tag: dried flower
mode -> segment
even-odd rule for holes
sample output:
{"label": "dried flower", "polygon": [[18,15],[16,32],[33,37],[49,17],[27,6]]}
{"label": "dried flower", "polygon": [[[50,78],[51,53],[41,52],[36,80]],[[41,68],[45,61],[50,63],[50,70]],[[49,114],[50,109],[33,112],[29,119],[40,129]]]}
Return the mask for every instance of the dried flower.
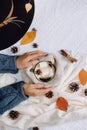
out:
{"label": "dried flower", "polygon": [[13,53],[17,53],[18,51],[18,47],[14,46],[11,48],[11,52]]}
{"label": "dried flower", "polygon": [[73,92],[75,92],[79,90],[79,85],[75,82],[71,82],[73,83],[69,84],[69,89]]}
{"label": "dried flower", "polygon": [[37,31],[37,29],[36,28],[32,28],[32,31]]}
{"label": "dried flower", "polygon": [[44,95],[47,96],[45,97],[52,98],[54,96],[52,91],[50,91]]}
{"label": "dried flower", "polygon": [[38,69],[38,71],[37,69],[35,73],[38,75],[40,75],[42,73],[40,69]]}
{"label": "dried flower", "polygon": [[37,43],[33,43],[32,47],[33,45],[33,48],[38,48],[38,44]]}
{"label": "dried flower", "polygon": [[12,110],[11,112],[10,110],[9,117],[14,120],[18,118],[20,113],[17,111]]}
{"label": "dried flower", "polygon": [[60,50],[61,55],[62,55],[68,59],[71,63],[76,62],[77,62],[77,59],[76,59],[69,55],[66,51],[62,49],[63,50]]}

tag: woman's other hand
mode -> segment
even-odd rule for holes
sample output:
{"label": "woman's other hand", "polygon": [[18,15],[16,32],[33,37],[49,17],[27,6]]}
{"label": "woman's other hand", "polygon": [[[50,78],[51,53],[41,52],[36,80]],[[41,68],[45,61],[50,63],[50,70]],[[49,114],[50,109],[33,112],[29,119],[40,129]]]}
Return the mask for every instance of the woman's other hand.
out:
{"label": "woman's other hand", "polygon": [[47,53],[42,51],[37,50],[37,51],[28,52],[20,56],[16,59],[16,66],[18,69],[22,69],[28,67],[28,66],[37,64],[39,61],[38,59],[41,57],[43,57],[47,55]]}
{"label": "woman's other hand", "polygon": [[39,96],[44,95],[50,91],[53,90],[53,87],[45,88],[43,84],[24,84],[23,88],[24,90],[25,95],[28,96]]}

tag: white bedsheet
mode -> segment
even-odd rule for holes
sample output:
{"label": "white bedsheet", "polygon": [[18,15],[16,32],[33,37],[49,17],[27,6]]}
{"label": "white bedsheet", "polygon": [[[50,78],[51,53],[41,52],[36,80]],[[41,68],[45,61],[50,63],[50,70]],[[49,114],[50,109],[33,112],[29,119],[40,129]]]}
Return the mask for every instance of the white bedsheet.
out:
{"label": "white bedsheet", "polygon": [[[82,54],[87,52],[87,28],[87,0],[48,0],[50,1],[44,0],[35,0],[35,14],[33,22],[29,30],[31,30],[32,27],[35,27],[37,30],[37,36],[34,42],[37,42],[39,45],[39,49],[49,52],[55,53],[59,50],[63,48],[68,50],[72,51],[73,56],[75,56],[77,57]],[[85,120],[81,120],[74,122],[68,123],[58,126],[57,126],[41,128],[41,130],[64,130],[70,130],[68,129],[75,130],[87,130],[86,123],[87,125],[87,121],[84,119]],[[21,45],[20,49],[19,54],[23,53],[26,51],[34,50],[32,47],[32,45],[26,45],[22,47]],[[7,50],[1,51],[2,53],[11,54],[10,49],[9,47]],[[19,40],[19,42],[15,44],[19,46],[20,42]]]}

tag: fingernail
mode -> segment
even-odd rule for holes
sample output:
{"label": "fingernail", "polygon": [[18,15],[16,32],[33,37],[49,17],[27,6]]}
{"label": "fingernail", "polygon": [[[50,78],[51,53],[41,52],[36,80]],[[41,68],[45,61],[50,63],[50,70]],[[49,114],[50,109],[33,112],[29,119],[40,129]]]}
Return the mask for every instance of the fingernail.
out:
{"label": "fingernail", "polygon": [[44,54],[48,55],[47,51],[46,53],[45,51]]}
{"label": "fingernail", "polygon": [[48,54],[45,54],[45,56],[48,56]]}

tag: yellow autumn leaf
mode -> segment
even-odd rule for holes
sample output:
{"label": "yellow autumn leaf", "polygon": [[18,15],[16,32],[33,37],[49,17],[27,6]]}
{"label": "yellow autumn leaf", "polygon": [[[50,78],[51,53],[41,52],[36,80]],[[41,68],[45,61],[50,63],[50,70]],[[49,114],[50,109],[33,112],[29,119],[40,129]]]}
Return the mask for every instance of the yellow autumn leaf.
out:
{"label": "yellow autumn leaf", "polygon": [[32,32],[27,32],[23,37],[21,41],[21,45],[29,44],[30,43],[35,39],[36,35],[36,31],[30,31]]}
{"label": "yellow autumn leaf", "polygon": [[87,83],[87,72],[83,69],[79,72],[79,76],[80,82],[83,86],[84,85]]}
{"label": "yellow autumn leaf", "polygon": [[27,12],[28,13],[32,8],[32,4],[31,3],[27,3],[26,5],[25,3],[25,8]]}

